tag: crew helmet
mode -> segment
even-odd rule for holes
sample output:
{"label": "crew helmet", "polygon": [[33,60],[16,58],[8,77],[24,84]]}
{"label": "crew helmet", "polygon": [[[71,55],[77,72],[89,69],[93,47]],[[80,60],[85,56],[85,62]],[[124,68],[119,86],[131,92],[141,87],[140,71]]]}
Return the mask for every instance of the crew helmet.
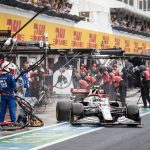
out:
{"label": "crew helmet", "polygon": [[1,65],[1,67],[2,71],[6,72],[10,72],[10,67],[9,69],[10,62],[6,61]]}
{"label": "crew helmet", "polygon": [[13,63],[11,63],[7,61],[6,61],[1,65],[1,69],[6,72],[15,72],[13,71],[17,69],[17,66]]}
{"label": "crew helmet", "polygon": [[142,72],[146,70],[146,66],[144,65],[140,65],[139,68],[140,71]]}
{"label": "crew helmet", "polygon": [[81,67],[85,67],[86,66],[83,62],[81,65]]}
{"label": "crew helmet", "polygon": [[102,75],[106,70],[106,67],[104,65],[100,65],[99,70]]}
{"label": "crew helmet", "polygon": [[107,71],[110,72],[108,73],[113,72],[113,68],[111,66],[107,66]]}

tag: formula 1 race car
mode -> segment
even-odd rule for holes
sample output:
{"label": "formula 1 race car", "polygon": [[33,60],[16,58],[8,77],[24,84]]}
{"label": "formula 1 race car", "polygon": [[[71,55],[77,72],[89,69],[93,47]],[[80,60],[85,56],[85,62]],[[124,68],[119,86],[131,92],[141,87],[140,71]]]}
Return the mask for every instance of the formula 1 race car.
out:
{"label": "formula 1 race car", "polygon": [[[139,109],[137,105],[132,103],[133,104],[128,104],[124,107],[121,106],[121,102],[117,101],[110,101],[108,95],[104,93],[104,91],[98,88],[94,88],[93,90],[79,89],[72,89],[71,91],[74,96],[73,95],[73,100],[67,101],[58,101],[56,107],[56,117],[58,122],[67,121],[69,121],[72,125],[81,124],[89,124],[94,123],[96,122],[92,119],[84,119],[93,117],[97,118],[98,122],[102,125],[121,125],[134,126],[141,125],[141,119],[139,113]],[[123,120],[119,118],[124,118]]]}

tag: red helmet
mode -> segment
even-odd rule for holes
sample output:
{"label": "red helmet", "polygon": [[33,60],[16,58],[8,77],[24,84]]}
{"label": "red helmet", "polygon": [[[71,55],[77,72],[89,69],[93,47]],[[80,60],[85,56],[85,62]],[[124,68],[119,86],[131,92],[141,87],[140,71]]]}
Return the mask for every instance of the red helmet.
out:
{"label": "red helmet", "polygon": [[96,67],[96,66],[95,62],[93,65],[92,63],[92,67]]}
{"label": "red helmet", "polygon": [[82,62],[81,67],[85,67],[85,64],[83,63]]}

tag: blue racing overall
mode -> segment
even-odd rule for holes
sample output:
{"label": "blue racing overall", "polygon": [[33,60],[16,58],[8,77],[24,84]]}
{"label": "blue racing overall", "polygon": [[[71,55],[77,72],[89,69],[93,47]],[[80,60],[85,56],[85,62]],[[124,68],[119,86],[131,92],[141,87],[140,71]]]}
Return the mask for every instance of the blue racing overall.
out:
{"label": "blue racing overall", "polygon": [[[16,120],[16,114],[15,110],[16,106],[16,98],[13,97],[8,95],[1,95],[1,101],[0,116],[0,122],[3,122],[4,121],[6,112],[7,106],[9,107],[10,119],[11,117],[11,122],[15,122]],[[10,94],[14,94],[14,88],[16,88],[16,83],[14,79],[13,80],[13,76],[8,73],[2,73],[4,74],[0,74],[0,84],[1,90],[5,92]]]}
{"label": "blue racing overall", "polygon": [[21,76],[24,82],[24,88],[26,89],[25,93],[25,97],[28,97],[29,95],[29,86],[28,73],[25,73],[26,72],[22,69],[21,68],[20,72],[25,74],[21,75],[23,76]]}

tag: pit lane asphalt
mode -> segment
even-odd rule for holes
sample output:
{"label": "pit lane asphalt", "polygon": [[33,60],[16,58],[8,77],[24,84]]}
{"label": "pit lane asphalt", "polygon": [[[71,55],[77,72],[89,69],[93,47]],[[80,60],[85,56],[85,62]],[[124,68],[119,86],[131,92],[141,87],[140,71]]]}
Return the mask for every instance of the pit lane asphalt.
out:
{"label": "pit lane asphalt", "polygon": [[150,114],[148,115],[142,117],[142,118],[144,125],[140,127],[135,127],[117,126],[113,127],[115,126],[105,128],[86,134],[69,140],[53,145],[49,146],[45,148],[42,148],[42,150],[150,150]]}

